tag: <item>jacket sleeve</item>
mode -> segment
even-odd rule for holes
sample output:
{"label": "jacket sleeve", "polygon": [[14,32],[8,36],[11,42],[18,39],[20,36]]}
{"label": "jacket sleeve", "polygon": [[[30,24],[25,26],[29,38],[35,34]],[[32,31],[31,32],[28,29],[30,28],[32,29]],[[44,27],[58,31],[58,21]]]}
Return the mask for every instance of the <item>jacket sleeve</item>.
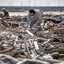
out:
{"label": "jacket sleeve", "polygon": [[27,17],[27,20],[25,24],[25,29],[29,28],[30,26],[31,21],[29,17]]}

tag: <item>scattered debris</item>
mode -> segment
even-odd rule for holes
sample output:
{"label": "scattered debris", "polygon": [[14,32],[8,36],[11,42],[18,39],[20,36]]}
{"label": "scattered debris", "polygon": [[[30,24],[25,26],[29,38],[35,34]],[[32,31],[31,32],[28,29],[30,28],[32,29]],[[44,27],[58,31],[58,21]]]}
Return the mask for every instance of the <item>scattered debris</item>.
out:
{"label": "scattered debris", "polygon": [[[62,15],[61,17],[59,16],[54,16],[52,15],[50,16],[56,19],[56,17],[58,18],[58,17],[62,19],[59,19],[63,21],[58,24],[52,22],[52,19],[51,21],[47,20],[45,24],[43,26],[43,22],[41,25],[41,28],[37,29],[39,30],[31,29],[32,28],[25,30],[25,29],[23,25],[25,24],[26,20],[26,18],[20,16],[16,17],[18,16],[15,16],[8,19],[4,19],[0,18],[0,27],[1,25],[0,30],[0,64],[27,64],[25,63],[30,64],[60,64],[64,63],[64,22],[63,18],[64,19]],[[44,16],[42,20],[44,21],[50,17],[46,16],[45,15],[45,19]]]}

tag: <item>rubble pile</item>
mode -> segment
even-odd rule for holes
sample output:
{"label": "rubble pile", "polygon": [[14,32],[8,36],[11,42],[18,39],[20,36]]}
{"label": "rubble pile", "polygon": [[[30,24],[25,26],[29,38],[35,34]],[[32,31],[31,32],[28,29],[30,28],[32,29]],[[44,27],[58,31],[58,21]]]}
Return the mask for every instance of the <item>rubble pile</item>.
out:
{"label": "rubble pile", "polygon": [[[37,30],[33,29],[31,29],[25,30],[24,25],[26,21],[26,18],[20,17],[19,16],[17,17],[13,16],[15,17],[12,17],[8,19],[2,19],[1,17],[0,22],[0,64],[64,64],[64,22],[63,24],[64,20],[62,20],[62,22],[58,24],[56,24],[51,21],[49,21],[51,22],[47,21],[44,26],[43,25],[43,24],[40,26],[42,27]],[[47,19],[48,17],[44,16],[42,24],[43,23],[45,19],[45,17],[46,17]],[[61,17],[64,19],[62,15]],[[52,17],[54,17],[53,14]]]}

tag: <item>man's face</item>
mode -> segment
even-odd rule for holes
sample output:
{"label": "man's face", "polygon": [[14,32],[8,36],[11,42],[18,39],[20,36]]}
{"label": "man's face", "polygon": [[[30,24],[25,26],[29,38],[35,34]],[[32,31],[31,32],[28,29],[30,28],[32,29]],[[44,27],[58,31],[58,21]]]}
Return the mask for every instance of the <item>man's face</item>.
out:
{"label": "man's face", "polygon": [[29,13],[29,15],[32,19],[36,16],[35,15],[34,13]]}
{"label": "man's face", "polygon": [[37,18],[36,14],[32,13],[29,13],[30,18],[35,21],[36,19],[37,21]]}
{"label": "man's face", "polygon": [[29,16],[34,16],[36,14],[32,13],[29,13]]}

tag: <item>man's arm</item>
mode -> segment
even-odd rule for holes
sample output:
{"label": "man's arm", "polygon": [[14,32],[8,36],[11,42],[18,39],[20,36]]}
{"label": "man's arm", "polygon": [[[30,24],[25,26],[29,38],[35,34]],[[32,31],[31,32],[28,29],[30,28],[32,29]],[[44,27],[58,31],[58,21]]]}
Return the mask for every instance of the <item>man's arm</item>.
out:
{"label": "man's arm", "polygon": [[29,28],[30,26],[31,21],[29,17],[27,17],[27,20],[25,24],[25,29]]}

